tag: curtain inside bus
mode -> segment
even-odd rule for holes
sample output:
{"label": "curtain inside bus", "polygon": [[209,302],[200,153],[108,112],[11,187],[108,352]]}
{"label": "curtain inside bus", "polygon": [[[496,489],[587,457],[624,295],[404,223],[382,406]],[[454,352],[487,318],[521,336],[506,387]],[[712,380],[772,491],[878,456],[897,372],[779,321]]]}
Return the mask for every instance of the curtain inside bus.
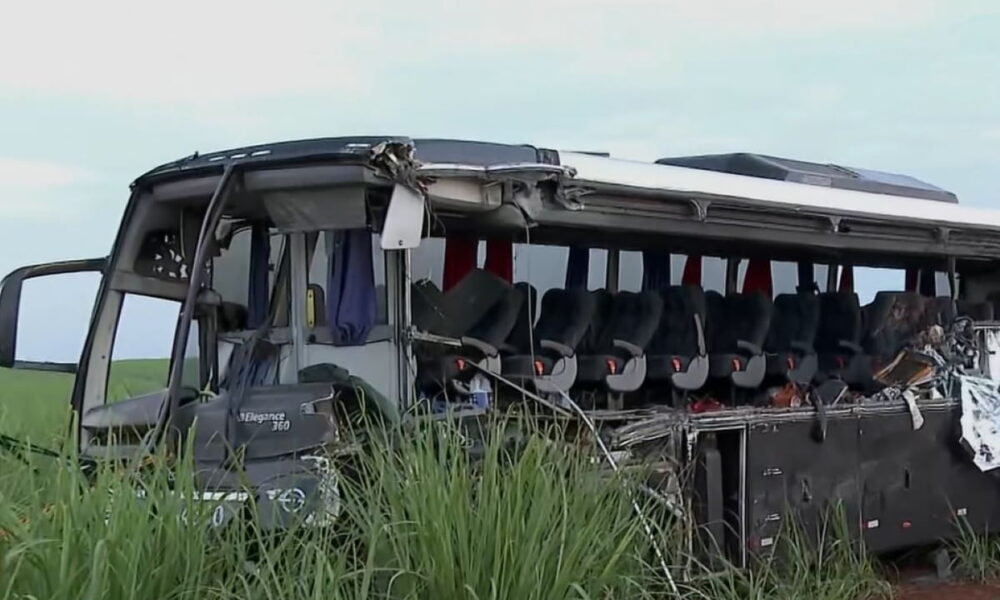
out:
{"label": "curtain inside bus", "polygon": [[247,317],[248,325],[252,330],[261,326],[267,317],[269,294],[269,273],[270,237],[267,225],[263,223],[254,223],[251,230],[250,254]]}
{"label": "curtain inside bus", "polygon": [[588,284],[589,274],[589,270],[590,252],[589,248],[580,246],[570,246],[568,255],[565,278],[565,289],[579,288],[586,289]]}
{"label": "curtain inside bus", "polygon": [[671,257],[669,252],[650,250],[645,250],[642,254],[642,264],[643,268],[642,285],[642,290],[656,290],[660,291],[668,289],[671,284]]}
{"label": "curtain inside bus", "polygon": [[372,235],[366,228],[327,232],[328,273],[326,301],[327,319],[333,343],[340,346],[362,345],[375,323],[377,310],[372,249]]}
{"label": "curtain inside bus", "polygon": [[686,260],[682,276],[682,285],[702,285],[702,257],[699,255],[689,255]]}
{"label": "curtain inside bus", "polygon": [[773,286],[771,270],[771,261],[767,259],[753,258],[749,260],[746,272],[744,278],[742,292],[746,294],[760,291],[768,297],[773,297]]}

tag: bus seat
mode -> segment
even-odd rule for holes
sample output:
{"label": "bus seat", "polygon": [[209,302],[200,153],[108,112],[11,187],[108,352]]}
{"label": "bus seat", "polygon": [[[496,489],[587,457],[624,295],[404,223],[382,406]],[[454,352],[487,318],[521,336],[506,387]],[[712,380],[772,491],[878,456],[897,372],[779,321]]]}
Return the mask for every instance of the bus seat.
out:
{"label": "bus seat", "polygon": [[987,295],[986,300],[989,303],[993,305],[994,315],[1000,314],[1000,292],[992,292]]}
{"label": "bus seat", "polygon": [[631,392],[639,389],[645,381],[647,370],[646,349],[661,318],[663,302],[658,293],[650,291],[636,293],[624,291],[610,298],[609,308],[597,335],[590,340],[586,348],[581,348],[579,353],[577,383],[594,383],[606,385],[609,390],[617,392]]}
{"label": "bus seat", "polygon": [[521,290],[524,299],[515,319],[515,323],[507,338],[500,348],[501,352],[508,355],[517,354],[523,349],[532,347],[533,329],[538,318],[537,301],[537,288],[526,282],[517,282],[514,287]]}
{"label": "bus seat", "polygon": [[705,293],[708,316],[708,334],[709,374],[710,378],[727,380],[738,388],[750,389],[758,387],[762,383],[766,368],[766,362],[763,352],[763,347],[770,324],[772,309],[771,300],[761,292],[746,294],[735,293],[725,296],[713,291]]}
{"label": "bus seat", "polygon": [[773,314],[767,338],[764,346],[767,354],[767,375],[784,378],[799,384],[807,384],[815,377],[818,367],[818,361],[814,344],[819,324],[819,300],[815,294],[814,293],[779,294],[773,302]]}
{"label": "bus seat", "polygon": [[602,339],[606,328],[611,320],[615,297],[605,289],[598,289],[590,292],[594,302],[594,311],[589,325],[577,348],[577,355],[599,353],[602,347]]}
{"label": "bus seat", "polygon": [[937,310],[937,323],[947,329],[951,327],[958,315],[958,310],[956,301],[949,296],[939,296],[933,299]]}
{"label": "bus seat", "polygon": [[687,391],[700,389],[707,380],[709,367],[705,336],[706,300],[702,288],[697,285],[677,285],[662,291],[663,307],[661,319],[649,346],[648,367],[647,377],[650,381],[669,384],[675,389]]}
{"label": "bus seat", "polygon": [[915,336],[938,323],[939,307],[935,298],[929,298],[913,292],[879,292],[873,301],[864,345],[867,352],[874,357],[875,367],[890,361]]}
{"label": "bus seat", "polygon": [[510,284],[499,277],[482,269],[473,269],[447,292],[442,292],[430,281],[416,282],[411,289],[411,318],[414,324],[423,331],[449,337],[460,338],[486,314],[510,289]]}
{"label": "bus seat", "polygon": [[957,311],[960,316],[964,316],[971,317],[974,321],[987,322],[995,320],[995,309],[993,303],[987,301],[983,302],[973,302],[965,300],[957,300]]}
{"label": "bus seat", "polygon": [[871,359],[860,345],[863,335],[862,311],[858,297],[854,292],[846,292],[832,291],[819,294],[820,317],[818,329],[814,345],[819,359],[819,368],[816,379],[820,381],[831,378],[841,379],[850,386],[857,388],[868,386],[871,378]]}
{"label": "bus seat", "polygon": [[479,371],[472,364],[476,364],[489,371],[499,373],[501,366],[501,348],[513,329],[526,299],[526,290],[522,287],[510,287],[505,295],[486,312],[481,319],[468,330],[467,334],[460,338],[462,346],[456,351],[424,358],[420,366],[426,383],[428,376],[436,383],[443,385],[451,384],[459,393],[469,393],[465,382]]}
{"label": "bus seat", "polygon": [[508,378],[533,381],[537,390],[546,393],[567,392],[575,382],[578,370],[576,349],[589,328],[595,309],[594,295],[581,289],[566,290],[555,288],[549,290],[543,295],[539,317],[533,332],[534,348],[525,345],[517,349],[520,353],[502,358],[502,374]]}

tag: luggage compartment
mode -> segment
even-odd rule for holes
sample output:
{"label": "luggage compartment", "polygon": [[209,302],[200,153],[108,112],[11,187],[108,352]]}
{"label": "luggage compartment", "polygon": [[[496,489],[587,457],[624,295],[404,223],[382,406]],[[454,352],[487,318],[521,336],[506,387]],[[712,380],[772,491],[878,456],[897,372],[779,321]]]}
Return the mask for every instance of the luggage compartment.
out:
{"label": "luggage compartment", "polygon": [[746,465],[746,533],[746,546],[751,556],[766,556],[772,552],[781,533],[796,526],[814,543],[826,524],[832,519],[837,506],[843,507],[849,525],[858,523],[858,419],[847,410],[829,414],[825,439],[819,442],[813,430],[818,426],[814,418],[773,422],[762,421],[749,424]]}
{"label": "luggage compartment", "polygon": [[[959,444],[959,405],[944,401],[920,406],[924,424],[914,431],[911,415],[903,405],[863,405],[829,410],[825,438],[819,440],[816,416],[811,408],[795,409],[776,414],[759,411],[737,415],[690,419],[689,427],[698,433],[699,443],[695,445],[697,506],[696,517],[703,531],[726,539],[718,543],[737,564],[747,564],[771,556],[780,539],[794,523],[812,544],[825,529],[828,536],[835,534],[833,519],[839,506],[850,538],[872,553],[883,553],[907,547],[931,544],[956,537],[959,519],[978,532],[1000,531],[1000,476],[980,472]],[[725,514],[725,533],[720,531],[719,516]]]}

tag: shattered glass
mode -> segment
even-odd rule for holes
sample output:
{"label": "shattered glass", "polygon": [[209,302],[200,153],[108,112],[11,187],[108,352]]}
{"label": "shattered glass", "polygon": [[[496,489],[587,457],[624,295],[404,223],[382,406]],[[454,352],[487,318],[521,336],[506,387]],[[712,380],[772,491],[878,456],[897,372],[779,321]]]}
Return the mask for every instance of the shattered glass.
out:
{"label": "shattered glass", "polygon": [[987,471],[1000,467],[1000,390],[996,381],[988,378],[976,377],[960,375],[962,412],[960,419],[963,445],[971,452],[974,464],[982,471]]}

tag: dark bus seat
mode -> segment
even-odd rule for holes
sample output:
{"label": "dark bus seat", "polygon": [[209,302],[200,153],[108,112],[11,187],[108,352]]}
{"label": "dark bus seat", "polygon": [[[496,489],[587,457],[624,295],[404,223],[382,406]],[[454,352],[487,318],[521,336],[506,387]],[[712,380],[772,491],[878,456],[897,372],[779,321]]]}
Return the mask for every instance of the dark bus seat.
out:
{"label": "dark bus seat", "polygon": [[819,369],[817,375],[819,381],[831,378],[840,379],[856,389],[870,385],[871,377],[871,358],[865,352],[861,345],[864,332],[862,318],[862,311],[857,295],[853,292],[836,292],[819,293],[820,316],[819,325],[814,345],[819,359]]}
{"label": "dark bus seat", "polygon": [[447,292],[442,292],[430,281],[416,282],[411,289],[411,320],[418,329],[426,332],[448,337],[459,338],[466,334],[471,327],[480,321],[483,317],[510,289],[510,284],[501,278],[482,269],[474,269]]}
{"label": "dark bus seat", "polygon": [[878,292],[871,306],[864,345],[867,352],[873,357],[876,366],[889,362],[915,336],[939,322],[939,305],[935,298],[926,297],[914,292]]}
{"label": "dark bus seat", "polygon": [[966,316],[971,318],[975,321],[983,322],[987,322],[995,320],[995,308],[993,303],[988,301],[980,302],[973,302],[965,300],[957,300],[957,311],[959,316]]}
{"label": "dark bus seat", "polygon": [[[650,291],[636,293],[624,291],[610,297],[610,304],[596,335],[587,340],[587,346],[579,350],[577,383],[603,384],[610,390],[616,392],[631,392],[639,389],[645,381],[647,372],[646,348],[654,334],[662,314],[663,302],[658,293]],[[597,303],[603,302],[603,295],[596,295]]]}
{"label": "dark bus seat", "polygon": [[442,386],[452,384],[459,393],[467,393],[465,382],[477,372],[472,363],[492,372],[499,373],[501,366],[501,349],[514,327],[526,298],[526,290],[521,287],[510,287],[505,295],[488,310],[479,321],[470,328],[466,335],[460,337],[461,349],[451,349],[443,354],[435,353],[419,357],[419,370],[423,375],[422,380],[425,384],[430,380]]}
{"label": "dark bus seat", "polygon": [[958,315],[958,309],[957,302],[949,296],[940,296],[933,299],[937,312],[937,323],[946,329],[951,327]]}
{"label": "dark bus seat", "polygon": [[611,320],[614,301],[614,296],[605,289],[589,291],[594,301],[594,311],[589,325],[577,348],[577,355],[600,353],[602,338],[605,329]]}
{"label": "dark bus seat", "polygon": [[704,386],[708,376],[709,366],[705,335],[706,301],[702,287],[695,285],[680,285],[670,287],[662,292],[663,308],[661,319],[650,343],[647,359],[647,378],[652,382],[669,384],[674,389],[685,391],[697,390]]}
{"label": "dark bus seat", "polygon": [[503,357],[501,371],[505,377],[534,382],[536,389],[541,392],[551,393],[568,391],[574,385],[578,370],[576,349],[589,328],[595,312],[595,298],[589,291],[577,289],[565,290],[556,288],[549,290],[543,295],[539,317],[533,332],[534,347],[524,345],[517,348],[518,354]]}
{"label": "dark bus seat", "polygon": [[518,354],[521,349],[532,347],[533,330],[538,318],[537,291],[535,287],[526,282],[518,282],[513,286],[521,291],[523,297],[523,301],[516,317],[514,325],[508,337],[500,347],[501,353],[505,355]]}
{"label": "dark bus seat", "polygon": [[818,361],[814,344],[819,325],[819,299],[815,294],[807,292],[792,294],[781,294],[774,298],[772,318],[767,338],[764,345],[767,356],[767,376],[780,377],[799,384],[807,384],[815,377],[818,367]]}
{"label": "dark bus seat", "polygon": [[772,309],[771,299],[760,292],[745,294],[734,293],[725,296],[713,291],[707,293],[709,372],[710,378],[727,380],[737,388],[750,389],[758,387],[762,383],[766,369],[766,362],[763,352],[763,347],[770,324]]}

